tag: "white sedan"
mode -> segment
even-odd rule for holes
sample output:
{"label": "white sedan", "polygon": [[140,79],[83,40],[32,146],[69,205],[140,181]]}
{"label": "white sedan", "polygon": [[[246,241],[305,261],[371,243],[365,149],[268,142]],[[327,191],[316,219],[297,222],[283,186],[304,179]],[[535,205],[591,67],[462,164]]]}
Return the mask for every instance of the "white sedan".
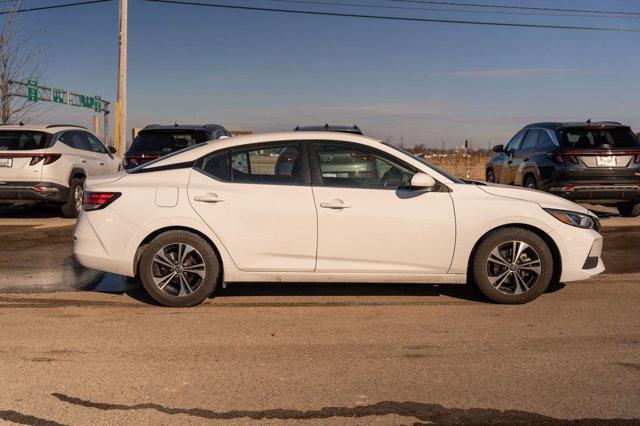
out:
{"label": "white sedan", "polygon": [[86,267],[128,276],[139,276],[146,290],[157,302],[170,306],[192,306],[203,302],[222,282],[328,282],[473,283],[491,300],[501,303],[525,303],[541,295],[553,280],[565,282],[586,279],[605,270],[601,257],[602,243],[597,218],[587,210],[561,198],[538,191],[463,181],[392,145],[358,135],[323,132],[292,132],[244,136],[197,145],[115,176],[87,179],[81,215],[74,233],[74,253],[78,261]]}

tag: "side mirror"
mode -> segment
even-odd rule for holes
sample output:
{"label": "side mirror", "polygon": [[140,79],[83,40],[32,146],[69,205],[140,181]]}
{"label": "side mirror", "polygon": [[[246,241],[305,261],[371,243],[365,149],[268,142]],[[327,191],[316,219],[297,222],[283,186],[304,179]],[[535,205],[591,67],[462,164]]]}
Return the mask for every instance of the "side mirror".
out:
{"label": "side mirror", "polygon": [[435,179],[429,175],[424,173],[419,172],[414,174],[411,180],[410,185],[413,190],[431,191],[435,187],[436,183]]}
{"label": "side mirror", "polygon": [[500,144],[493,147],[493,151],[497,153],[501,153],[504,152],[504,145]]}
{"label": "side mirror", "polygon": [[110,145],[107,149],[110,154],[115,155],[117,151],[115,147],[111,146]]}

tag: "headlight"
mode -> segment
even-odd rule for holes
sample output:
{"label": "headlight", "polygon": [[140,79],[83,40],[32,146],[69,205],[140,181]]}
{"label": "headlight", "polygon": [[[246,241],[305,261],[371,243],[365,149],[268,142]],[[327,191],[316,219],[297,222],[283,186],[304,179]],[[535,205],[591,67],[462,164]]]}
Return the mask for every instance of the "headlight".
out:
{"label": "headlight", "polygon": [[569,211],[549,209],[543,209],[557,219],[565,224],[581,228],[598,230],[600,226],[599,220],[591,216],[580,213]]}

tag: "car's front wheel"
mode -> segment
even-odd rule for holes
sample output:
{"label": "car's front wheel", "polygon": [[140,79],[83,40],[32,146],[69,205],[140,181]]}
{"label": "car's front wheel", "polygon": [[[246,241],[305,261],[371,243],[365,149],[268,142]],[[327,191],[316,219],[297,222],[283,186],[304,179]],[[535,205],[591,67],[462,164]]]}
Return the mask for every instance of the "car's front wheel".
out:
{"label": "car's front wheel", "polygon": [[486,173],[486,182],[491,183],[495,183],[495,177],[493,171],[494,170],[488,169]]}
{"label": "car's front wheel", "polygon": [[145,289],[154,300],[162,305],[174,307],[186,307],[200,304],[210,296],[214,290],[220,273],[220,266],[217,256],[210,244],[201,237],[188,231],[168,231],[154,238],[145,248],[139,263],[140,276]]}
{"label": "car's front wheel", "polygon": [[640,203],[628,202],[620,203],[616,206],[621,216],[626,217],[635,217],[640,216]]}
{"label": "car's front wheel", "polygon": [[534,232],[521,228],[502,228],[488,235],[478,246],[471,264],[472,279],[481,292],[490,299],[498,303],[509,304],[519,304],[526,303],[536,298],[546,290],[553,276],[553,256],[546,242]]}

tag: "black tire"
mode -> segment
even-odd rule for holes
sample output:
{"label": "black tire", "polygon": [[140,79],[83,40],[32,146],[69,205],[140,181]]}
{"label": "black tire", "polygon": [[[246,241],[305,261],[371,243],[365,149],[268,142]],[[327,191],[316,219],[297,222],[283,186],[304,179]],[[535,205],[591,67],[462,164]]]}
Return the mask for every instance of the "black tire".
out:
{"label": "black tire", "polygon": [[527,175],[523,183],[523,187],[531,189],[538,189],[538,185],[535,176],[531,175]]}
{"label": "black tire", "polygon": [[486,182],[493,183],[495,183],[495,177],[493,171],[490,169],[486,171]]}
{"label": "black tire", "polygon": [[[200,304],[212,294],[216,287],[220,273],[220,263],[212,246],[201,237],[188,231],[168,231],[154,238],[145,248],[139,263],[139,274],[144,287],[148,294],[161,305],[173,307],[188,307]],[[197,283],[197,287],[191,288],[189,284],[185,285],[179,275],[157,284],[156,281],[177,271],[178,266],[182,268],[183,264],[176,261],[179,245],[191,246],[195,250],[187,253],[193,253],[193,257],[200,260],[189,259],[193,263],[202,262],[204,266],[203,271],[204,277],[186,271],[187,265],[181,275],[193,285]],[[153,260],[155,256],[162,248],[167,260],[171,261],[174,266],[173,270]],[[165,284],[164,290],[159,287]],[[181,294],[184,288],[185,293]]]}
{"label": "black tire", "polygon": [[618,203],[617,208],[621,216],[626,217],[635,217],[640,216],[640,203],[630,202],[626,202],[624,203]]}
{"label": "black tire", "polygon": [[[535,299],[547,289],[553,277],[554,267],[553,256],[546,242],[535,233],[525,229],[513,227],[514,228],[503,228],[490,233],[479,245],[472,260],[471,270],[474,283],[483,294],[494,302],[505,304],[523,304]],[[528,246],[516,260],[516,264],[526,265],[537,256],[540,262],[538,274],[528,271],[534,267],[524,268],[516,267],[515,272],[511,271],[513,256],[509,257],[508,246],[514,241],[524,243]],[[490,253],[497,248],[500,254],[500,247],[507,247],[503,258],[510,266],[502,266],[489,260]],[[526,280],[518,281],[515,274],[522,278],[524,276],[530,285],[528,290],[518,293],[516,288],[525,289],[525,285],[519,285]],[[492,282],[503,273],[509,274],[502,285],[499,279],[493,285]]]}
{"label": "black tire", "polygon": [[[84,179],[78,178],[72,178],[70,185],[68,198],[66,203],[61,206],[62,216],[69,218],[77,218],[82,208],[82,193],[84,185]],[[79,203],[77,198],[78,194],[78,190],[80,198]]]}

